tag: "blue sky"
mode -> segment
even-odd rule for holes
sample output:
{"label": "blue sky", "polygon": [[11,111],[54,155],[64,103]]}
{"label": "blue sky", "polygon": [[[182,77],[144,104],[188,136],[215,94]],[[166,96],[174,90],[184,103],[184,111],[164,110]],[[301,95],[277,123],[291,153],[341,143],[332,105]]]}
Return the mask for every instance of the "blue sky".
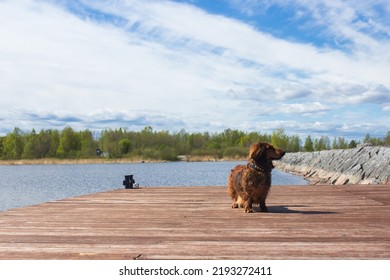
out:
{"label": "blue sky", "polygon": [[390,1],[306,0],[179,0],[175,1],[153,0],[74,0],[2,0],[0,4],[0,136],[18,127],[24,130],[53,128],[60,129],[68,125],[76,129],[99,131],[103,129],[125,127],[132,130],[139,130],[149,125],[158,130],[201,132],[218,132],[228,128],[266,133],[282,127],[289,134],[338,137],[361,140],[367,132],[374,136],[384,136],[390,128]]}

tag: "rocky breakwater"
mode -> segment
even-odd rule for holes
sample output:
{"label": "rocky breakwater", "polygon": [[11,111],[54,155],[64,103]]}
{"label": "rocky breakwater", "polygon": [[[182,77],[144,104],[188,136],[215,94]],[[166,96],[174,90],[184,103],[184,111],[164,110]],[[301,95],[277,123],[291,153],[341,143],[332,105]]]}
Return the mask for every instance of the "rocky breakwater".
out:
{"label": "rocky breakwater", "polygon": [[331,184],[335,185],[356,184],[390,184],[390,147],[382,147],[365,145],[361,145],[354,149],[336,150],[330,150],[314,152],[307,152],[287,153],[281,160],[272,162],[279,169],[291,173],[302,175],[312,184]]}

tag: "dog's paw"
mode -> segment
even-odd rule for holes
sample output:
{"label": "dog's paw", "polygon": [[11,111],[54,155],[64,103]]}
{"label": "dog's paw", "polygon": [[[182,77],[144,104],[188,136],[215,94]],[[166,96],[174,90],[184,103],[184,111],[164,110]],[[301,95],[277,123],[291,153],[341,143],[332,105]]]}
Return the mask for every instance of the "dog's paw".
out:
{"label": "dog's paw", "polygon": [[261,212],[268,212],[268,210],[266,206],[265,202],[261,202],[259,206],[260,206]]}
{"label": "dog's paw", "polygon": [[254,212],[252,208],[245,208],[244,212],[247,213],[253,213]]}
{"label": "dog's paw", "polygon": [[231,207],[234,208],[238,208],[238,204],[237,203],[233,203]]}

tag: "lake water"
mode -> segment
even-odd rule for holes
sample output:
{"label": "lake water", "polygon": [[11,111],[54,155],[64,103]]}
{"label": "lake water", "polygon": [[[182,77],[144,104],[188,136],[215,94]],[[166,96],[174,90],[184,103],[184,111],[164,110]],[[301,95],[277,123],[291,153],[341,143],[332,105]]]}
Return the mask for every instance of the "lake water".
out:
{"label": "lake water", "polygon": [[[118,164],[82,164],[64,165],[60,164],[48,165],[0,165],[0,211],[76,196],[123,188],[124,175],[134,175],[134,179],[141,187],[146,186],[222,186],[227,185],[227,179],[231,169],[236,165],[245,162],[169,162],[165,163],[140,163]],[[293,175],[274,169],[272,173],[272,185],[304,185],[308,182],[301,177]]]}

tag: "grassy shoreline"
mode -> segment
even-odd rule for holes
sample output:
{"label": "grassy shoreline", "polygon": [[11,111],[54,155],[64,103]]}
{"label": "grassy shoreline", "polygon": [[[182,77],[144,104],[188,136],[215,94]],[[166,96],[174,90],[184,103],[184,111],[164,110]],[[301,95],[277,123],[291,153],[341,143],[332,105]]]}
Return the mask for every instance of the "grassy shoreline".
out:
{"label": "grassy shoreline", "polygon": [[[110,164],[133,163],[140,163],[163,162],[170,162],[165,160],[158,160],[138,158],[120,158],[116,159],[102,158],[78,159],[66,159],[46,158],[41,159],[31,159],[9,160],[0,160],[0,165],[34,165],[57,164]],[[185,160],[179,160],[177,161],[194,162],[206,162],[229,161],[235,161],[246,160],[243,158],[228,158],[216,159],[211,156],[193,156]]]}

